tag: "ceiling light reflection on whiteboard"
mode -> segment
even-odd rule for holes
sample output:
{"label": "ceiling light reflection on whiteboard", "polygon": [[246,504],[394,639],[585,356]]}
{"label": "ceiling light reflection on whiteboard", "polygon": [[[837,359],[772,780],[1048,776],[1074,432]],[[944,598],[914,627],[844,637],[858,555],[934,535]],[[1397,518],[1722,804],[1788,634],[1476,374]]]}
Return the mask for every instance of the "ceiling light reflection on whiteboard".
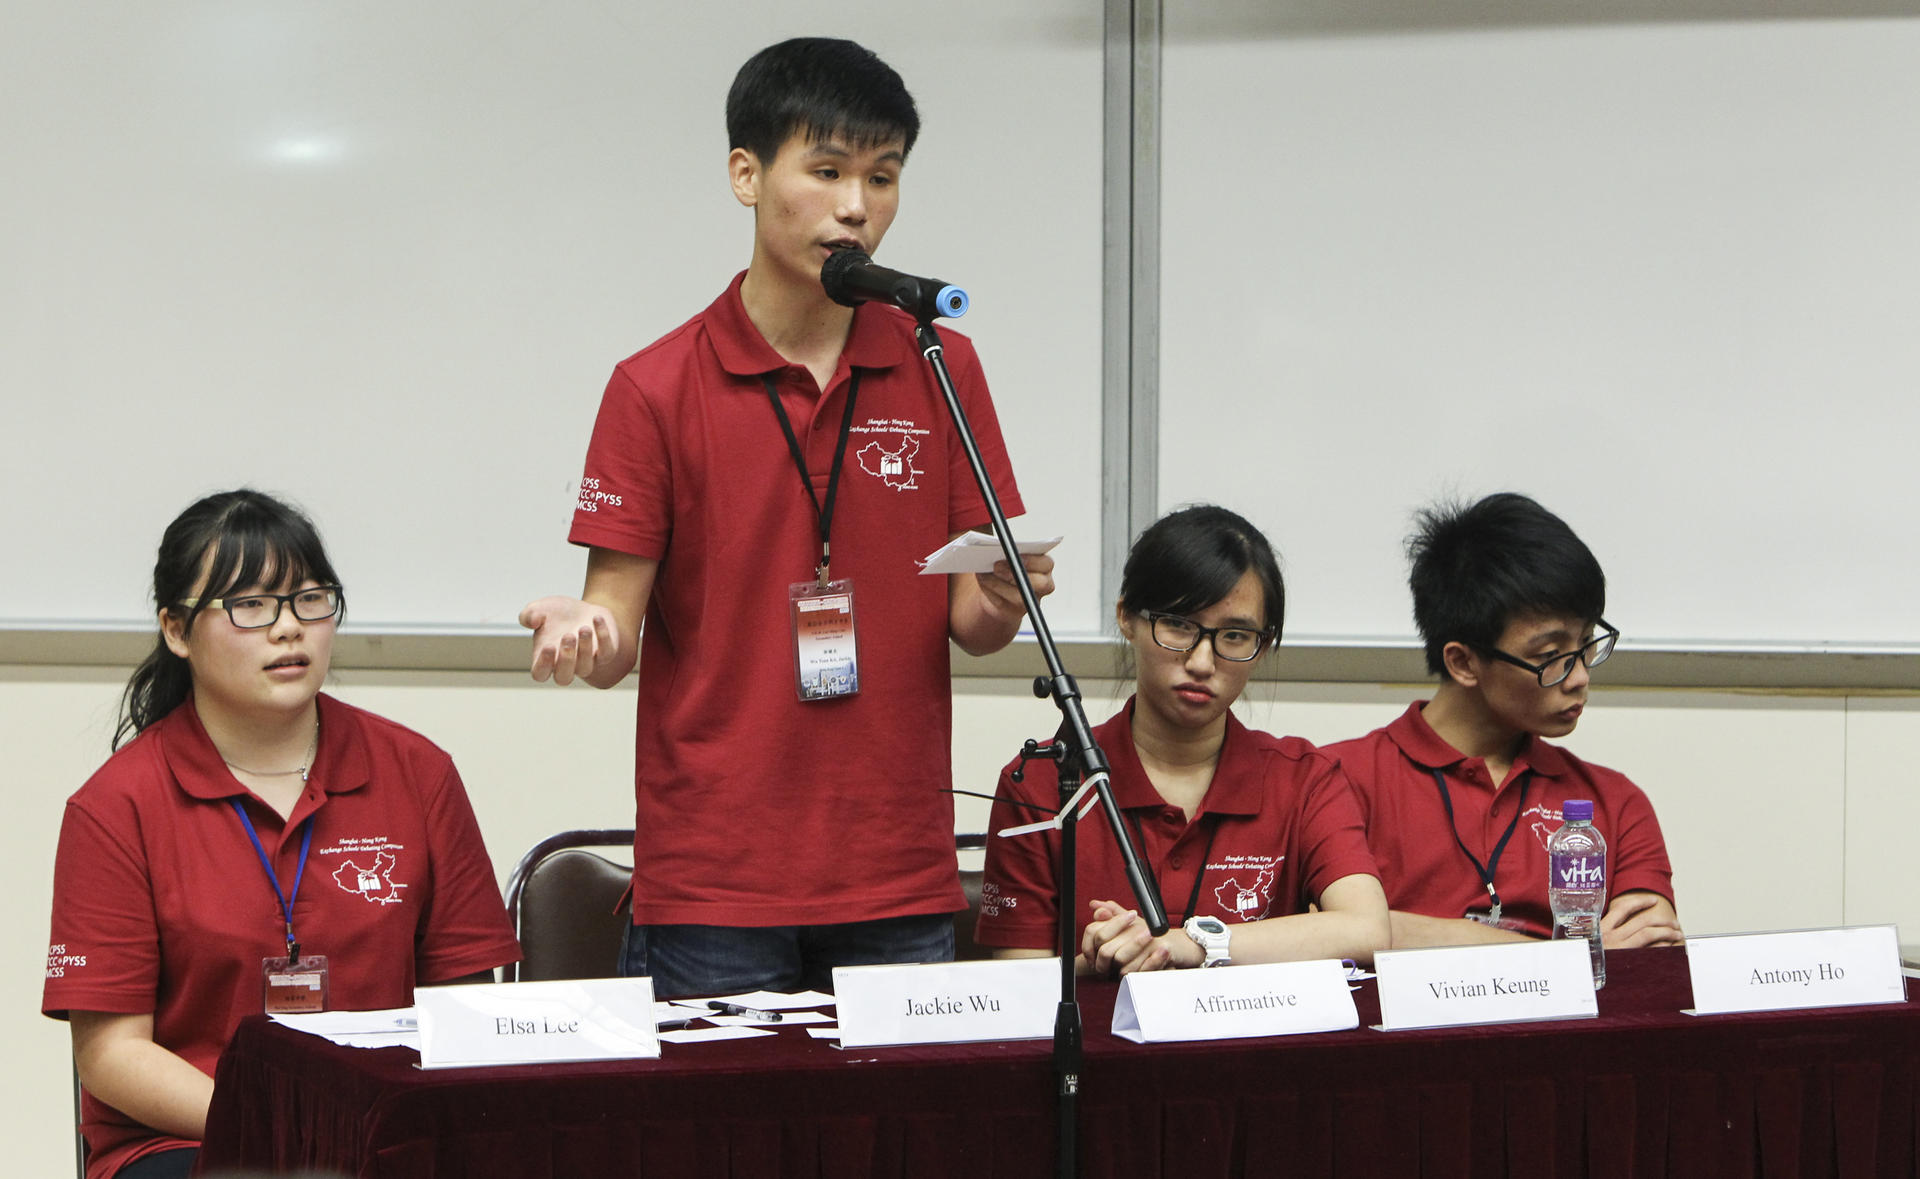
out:
{"label": "ceiling light reflection on whiteboard", "polygon": [[337,139],[318,136],[290,136],[274,142],[269,152],[270,158],[278,162],[299,165],[310,165],[332,163],[344,155],[344,145]]}

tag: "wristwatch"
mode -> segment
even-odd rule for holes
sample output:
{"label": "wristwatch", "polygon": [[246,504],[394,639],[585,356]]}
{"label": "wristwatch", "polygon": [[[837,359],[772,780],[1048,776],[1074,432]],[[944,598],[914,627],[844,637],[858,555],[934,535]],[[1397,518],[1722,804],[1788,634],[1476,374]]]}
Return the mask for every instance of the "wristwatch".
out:
{"label": "wristwatch", "polygon": [[1211,967],[1229,965],[1231,961],[1229,950],[1231,934],[1228,926],[1216,917],[1192,917],[1184,923],[1183,930],[1205,953],[1201,967]]}

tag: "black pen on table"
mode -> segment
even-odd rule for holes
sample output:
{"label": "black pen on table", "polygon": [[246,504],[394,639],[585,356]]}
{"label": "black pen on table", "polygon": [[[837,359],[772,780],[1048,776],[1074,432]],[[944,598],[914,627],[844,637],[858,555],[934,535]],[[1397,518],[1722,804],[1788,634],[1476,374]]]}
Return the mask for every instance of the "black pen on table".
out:
{"label": "black pen on table", "polygon": [[712,1010],[723,1015],[745,1018],[761,1022],[781,1022],[783,1018],[781,1012],[752,1009],[736,1004],[719,1000],[709,1000],[707,1006]]}

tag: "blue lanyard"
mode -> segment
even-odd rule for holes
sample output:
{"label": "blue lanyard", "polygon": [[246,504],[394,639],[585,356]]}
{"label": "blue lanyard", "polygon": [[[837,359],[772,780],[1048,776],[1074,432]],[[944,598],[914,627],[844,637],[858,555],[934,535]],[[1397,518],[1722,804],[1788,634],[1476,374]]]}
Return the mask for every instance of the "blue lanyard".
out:
{"label": "blue lanyard", "polygon": [[230,800],[248,835],[279,901],[284,914],[289,966],[293,965],[299,957],[299,944],[295,937],[291,910],[299,891],[310,848],[314,815],[310,815],[303,825],[300,858],[292,894],[288,897],[282,890],[271,862],[241,800],[237,797]]}

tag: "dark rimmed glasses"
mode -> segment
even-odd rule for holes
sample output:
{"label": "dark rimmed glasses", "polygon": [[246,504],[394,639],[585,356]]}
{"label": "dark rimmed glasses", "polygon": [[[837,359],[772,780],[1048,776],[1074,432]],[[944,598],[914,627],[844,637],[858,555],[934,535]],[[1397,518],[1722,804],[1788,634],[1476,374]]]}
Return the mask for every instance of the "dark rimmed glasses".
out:
{"label": "dark rimmed glasses", "polygon": [[1533,664],[1495,648],[1483,648],[1485,654],[1534,673],[1542,687],[1553,687],[1564,681],[1571,672],[1576,661],[1582,662],[1591,670],[1604,662],[1613,651],[1620,632],[1601,618],[1596,625],[1603,631],[1574,651],[1565,655],[1557,655],[1543,663]]}
{"label": "dark rimmed glasses", "polygon": [[1157,645],[1172,651],[1184,653],[1192,650],[1203,640],[1210,640],[1214,654],[1225,660],[1243,662],[1256,659],[1272,636],[1271,630],[1263,631],[1236,626],[1205,627],[1182,616],[1140,609],[1139,615],[1149,621],[1153,639]]}
{"label": "dark rimmed glasses", "polygon": [[181,604],[190,608],[223,609],[235,627],[241,629],[259,629],[271,626],[278,621],[283,605],[290,606],[296,619],[305,622],[320,622],[339,614],[343,600],[343,588],[337,584],[311,587],[284,594],[252,594],[238,597],[201,600],[194,598],[183,599]]}

